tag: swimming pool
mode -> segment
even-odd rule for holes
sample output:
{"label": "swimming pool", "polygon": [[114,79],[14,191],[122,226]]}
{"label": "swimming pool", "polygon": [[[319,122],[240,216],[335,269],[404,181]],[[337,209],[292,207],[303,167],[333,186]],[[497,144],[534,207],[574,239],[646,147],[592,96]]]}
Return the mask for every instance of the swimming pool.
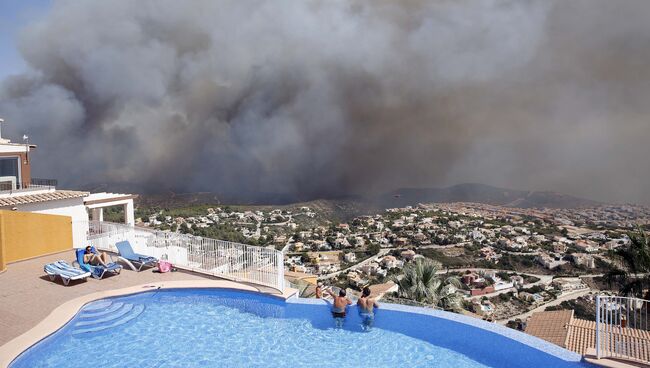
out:
{"label": "swimming pool", "polygon": [[[452,367],[457,368],[497,367],[588,367],[579,361],[579,356],[529,336],[481,321],[472,320],[493,331],[465,324],[465,317],[437,311],[385,304],[377,313],[374,329],[364,333],[355,307],[350,308],[343,329],[336,329],[327,305],[322,301],[295,298],[286,300],[256,293],[223,289],[167,289],[95,301],[86,305],[62,328],[29,349],[12,362],[10,368],[37,367],[76,367],[89,364],[95,367],[323,367]],[[543,351],[520,342],[521,338],[539,346]]]}

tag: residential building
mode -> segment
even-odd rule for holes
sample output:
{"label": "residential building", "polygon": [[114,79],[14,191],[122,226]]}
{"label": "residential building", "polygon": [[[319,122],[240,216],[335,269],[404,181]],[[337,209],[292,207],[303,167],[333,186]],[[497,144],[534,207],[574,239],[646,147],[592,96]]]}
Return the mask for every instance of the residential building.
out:
{"label": "residential building", "polygon": [[588,286],[584,284],[580,278],[556,278],[551,283],[554,287],[563,292],[569,292],[579,290],[583,290],[588,288]]}
{"label": "residential building", "polygon": [[17,144],[0,136],[0,210],[9,210],[21,212],[65,216],[69,218],[69,224],[72,235],[72,246],[78,248],[85,246],[88,233],[90,229],[89,220],[103,222],[103,208],[115,206],[122,206],[124,210],[124,222],[130,226],[135,224],[133,199],[138,196],[129,194],[101,193],[91,193],[84,191],[65,190],[57,189],[57,180],[51,179],[37,179],[32,177],[31,163],[32,159],[30,153],[37,147],[32,144]]}
{"label": "residential building", "polygon": [[396,257],[389,255],[388,255],[383,258],[382,259],[380,263],[381,263],[382,267],[389,269],[400,267],[402,266],[402,262],[398,261]]}
{"label": "residential building", "polygon": [[582,266],[589,269],[592,269],[596,267],[595,263],[595,259],[593,255],[582,253],[575,253],[571,255],[571,256],[573,263],[578,266]]}
{"label": "residential building", "polygon": [[520,287],[524,285],[525,283],[524,279],[522,276],[518,275],[511,275],[510,277],[510,281],[512,281],[515,287]]}
{"label": "residential building", "polygon": [[599,250],[599,244],[593,241],[580,239],[575,241],[575,246],[579,249],[584,252],[590,253],[595,252]]}
{"label": "residential building", "polygon": [[557,243],[553,243],[553,251],[557,253],[562,253],[560,254],[566,253],[567,249],[567,245],[565,243],[555,242]]}
{"label": "residential building", "polygon": [[348,252],[350,253],[345,253],[343,259],[344,257],[344,261],[348,263],[352,263],[356,261],[356,254],[353,252]]}
{"label": "residential building", "polygon": [[542,255],[536,257],[536,259],[540,264],[549,269],[553,269],[567,263],[567,261],[563,260],[561,257],[557,256],[551,256],[546,254],[542,254]]}
{"label": "residential building", "polygon": [[416,255],[416,252],[412,250],[409,249],[409,250],[402,251],[400,254],[402,258],[403,258],[408,261],[410,261],[414,259]]}

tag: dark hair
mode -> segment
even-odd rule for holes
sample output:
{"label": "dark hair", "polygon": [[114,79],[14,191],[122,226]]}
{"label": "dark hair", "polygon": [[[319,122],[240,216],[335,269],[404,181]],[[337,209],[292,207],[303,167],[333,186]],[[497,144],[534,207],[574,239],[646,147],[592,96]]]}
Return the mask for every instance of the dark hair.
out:
{"label": "dark hair", "polygon": [[365,297],[366,297],[370,296],[371,292],[369,288],[370,287],[365,287],[362,292],[362,296]]}
{"label": "dark hair", "polygon": [[90,246],[86,246],[85,249],[87,251],[92,251],[92,247]]}
{"label": "dark hair", "polygon": [[339,297],[344,297],[346,296],[346,292],[345,289],[340,289],[339,293]]}

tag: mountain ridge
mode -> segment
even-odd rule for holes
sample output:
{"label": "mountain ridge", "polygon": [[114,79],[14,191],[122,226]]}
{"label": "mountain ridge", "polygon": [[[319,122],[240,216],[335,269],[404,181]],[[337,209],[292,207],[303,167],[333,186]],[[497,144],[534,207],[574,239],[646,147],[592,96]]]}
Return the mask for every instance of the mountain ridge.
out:
{"label": "mountain ridge", "polygon": [[577,208],[597,206],[603,204],[596,201],[550,191],[532,191],[501,188],[489,185],[476,183],[465,183],[441,188],[400,188],[381,195],[377,198],[382,206],[386,205],[395,206],[411,205],[419,203],[470,202],[481,203],[508,207],[529,208],[545,207],[550,208]]}
{"label": "mountain ridge", "polygon": [[440,188],[433,187],[417,188],[401,188],[375,195],[355,195],[327,198],[306,198],[286,193],[222,193],[206,191],[202,192],[182,192],[171,190],[162,190],[157,193],[150,193],[142,192],[137,186],[115,183],[113,184],[96,184],[88,185],[81,189],[96,191],[114,191],[140,193],[140,204],[173,207],[200,204],[218,204],[262,206],[267,205],[281,206],[304,203],[329,201],[336,206],[350,206],[356,208],[361,212],[369,212],[394,207],[412,206],[423,203],[470,202],[510,207],[527,208],[578,208],[598,206],[604,203],[550,191],[533,191],[509,189],[478,183],[466,183]]}

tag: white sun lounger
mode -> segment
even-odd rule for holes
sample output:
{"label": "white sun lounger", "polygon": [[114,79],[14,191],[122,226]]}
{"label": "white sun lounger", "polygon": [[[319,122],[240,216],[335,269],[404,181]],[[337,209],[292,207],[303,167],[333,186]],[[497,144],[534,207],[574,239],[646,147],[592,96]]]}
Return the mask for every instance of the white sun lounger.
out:
{"label": "white sun lounger", "polygon": [[57,274],[62,278],[63,284],[67,286],[71,280],[85,279],[91,275],[91,273],[74,267],[68,263],[62,260],[61,260],[48,264],[44,265],[44,270],[48,275],[51,281],[55,281]]}

